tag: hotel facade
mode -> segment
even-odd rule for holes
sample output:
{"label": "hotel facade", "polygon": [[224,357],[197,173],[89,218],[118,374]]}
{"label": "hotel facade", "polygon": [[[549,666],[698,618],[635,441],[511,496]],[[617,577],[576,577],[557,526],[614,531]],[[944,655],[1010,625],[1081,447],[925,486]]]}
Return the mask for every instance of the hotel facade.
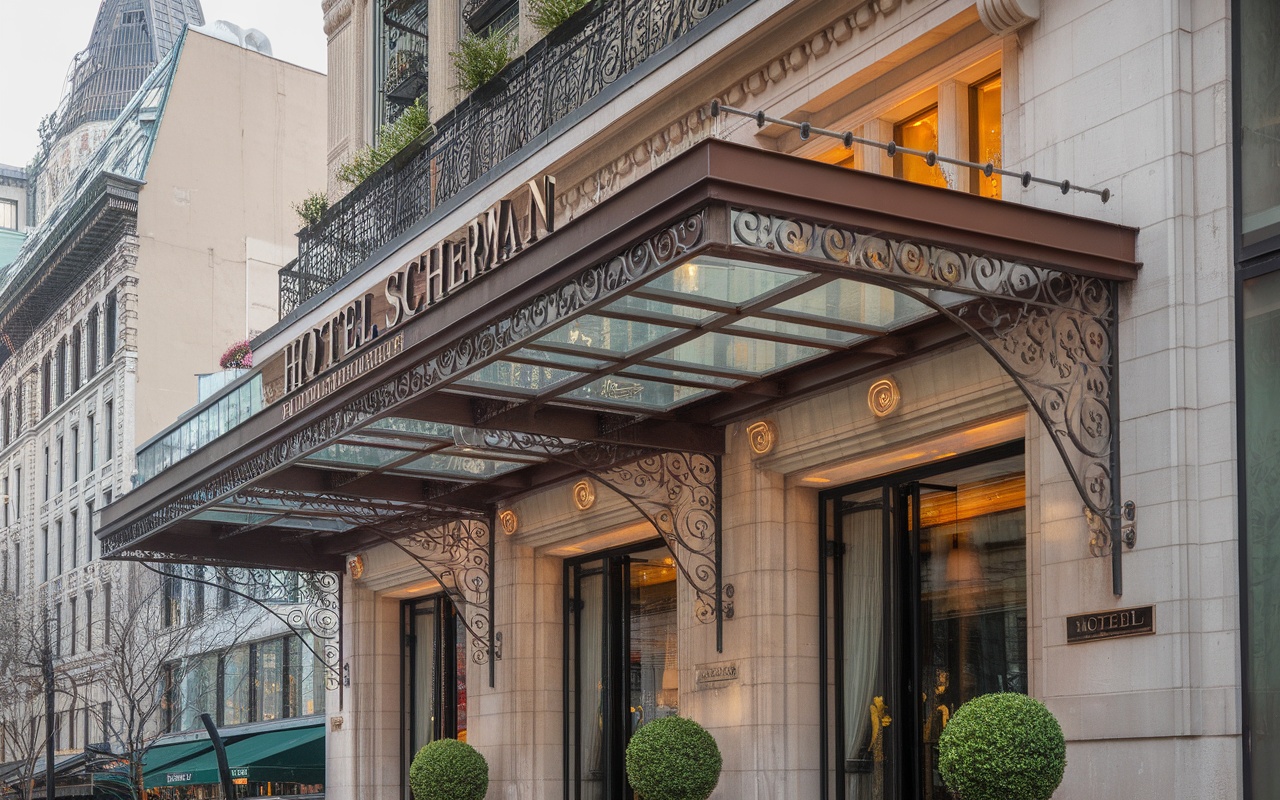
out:
{"label": "hotel facade", "polygon": [[[708,727],[726,757],[716,798],[947,798],[936,766],[938,734],[963,700],[991,691],[1023,691],[1044,701],[1064,725],[1069,763],[1059,797],[1262,798],[1273,794],[1267,661],[1240,614],[1263,626],[1276,597],[1264,567],[1241,603],[1242,532],[1265,551],[1271,517],[1245,516],[1237,486],[1238,313],[1242,186],[1259,207],[1246,224],[1265,226],[1274,161],[1245,149],[1266,139],[1272,84],[1231,79],[1277,68],[1266,48],[1241,49],[1241,35],[1280,34],[1280,20],[1265,2],[1141,3],[1089,0],[885,0],[849,3],[728,0],[598,0],[544,35],[520,4],[327,0],[330,174],[417,98],[430,109],[434,127],[300,234],[299,259],[280,272],[281,321],[255,341],[255,368],[138,451],[139,487],[103,511],[102,546],[108,557],[295,569],[340,575],[341,628],[328,634],[327,797],[406,799],[408,759],[426,741],[462,737],[488,758],[491,798],[630,798],[621,764],[629,734],[652,719],[679,713]],[[460,35],[511,35],[521,54],[490,81],[464,96],[448,64]]]}

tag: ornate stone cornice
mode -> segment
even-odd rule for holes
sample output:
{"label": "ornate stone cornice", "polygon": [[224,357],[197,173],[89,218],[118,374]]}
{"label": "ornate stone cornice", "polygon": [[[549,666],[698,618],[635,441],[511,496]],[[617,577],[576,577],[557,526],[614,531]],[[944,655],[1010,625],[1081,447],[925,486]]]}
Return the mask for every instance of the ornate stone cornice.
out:
{"label": "ornate stone cornice", "polygon": [[323,0],[322,6],[324,31],[327,37],[332,37],[338,29],[346,23],[352,16],[355,0]]}
{"label": "ornate stone cornice", "polygon": [[983,25],[994,34],[1001,35],[1011,33],[1039,19],[1041,2],[1037,0],[978,0],[977,9]]}

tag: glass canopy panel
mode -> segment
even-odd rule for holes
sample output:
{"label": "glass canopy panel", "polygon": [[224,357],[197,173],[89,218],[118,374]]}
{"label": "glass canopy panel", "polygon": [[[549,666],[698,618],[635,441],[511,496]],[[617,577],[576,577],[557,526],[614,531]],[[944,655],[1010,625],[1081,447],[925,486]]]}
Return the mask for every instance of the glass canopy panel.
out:
{"label": "glass canopy panel", "polygon": [[523,461],[509,461],[477,457],[473,455],[442,452],[432,454],[396,468],[391,472],[406,473],[422,476],[437,476],[475,480],[486,480],[529,466],[531,462]]}
{"label": "glass canopy panel", "polygon": [[623,376],[609,376],[566,393],[562,397],[596,402],[614,406],[635,407],[666,411],[712,393],[714,390],[630,378]]}
{"label": "glass canopy panel", "polygon": [[517,361],[532,361],[559,367],[568,367],[592,370],[601,368],[610,362],[600,359],[549,351],[525,348],[511,353],[510,358]]}
{"label": "glass canopy panel", "polygon": [[728,389],[744,385],[747,381],[743,379],[736,379],[724,376],[689,371],[675,370],[670,368],[642,364],[629,367],[619,373],[620,377],[632,375],[667,381],[696,383]]}
{"label": "glass canopy panel", "polygon": [[869,335],[854,333],[844,330],[757,317],[748,317],[727,326],[726,330],[740,330],[744,329],[796,339],[808,340],[820,345],[846,347],[871,337]]}
{"label": "glass canopy panel", "polygon": [[785,268],[730,259],[705,256],[686,263],[646,284],[646,289],[655,289],[691,298],[695,301],[717,300],[734,305],[746,304],[798,279],[807,279],[810,273]]}
{"label": "glass canopy panel", "polygon": [[368,425],[368,429],[391,431],[409,434],[447,441],[452,441],[454,436],[453,425],[409,418],[387,417],[376,421]]}
{"label": "glass canopy panel", "polygon": [[320,531],[346,531],[356,527],[353,523],[343,520],[330,517],[302,516],[287,516],[274,521],[271,525],[294,529]]}
{"label": "glass canopy panel", "polygon": [[585,315],[541,337],[536,343],[564,346],[568,345],[585,355],[590,355],[593,351],[628,355],[680,329],[668,326],[592,315]]}
{"label": "glass canopy panel", "polygon": [[303,463],[324,462],[349,466],[373,469],[413,455],[414,451],[391,448],[341,443],[337,443],[313,454],[305,459]]}
{"label": "glass canopy panel", "polygon": [[223,510],[210,509],[192,515],[192,519],[241,525],[261,524],[276,517],[278,515],[260,513],[227,511]]}
{"label": "glass canopy panel", "polygon": [[777,304],[771,311],[800,315],[821,325],[824,320],[835,324],[886,331],[934,313],[933,309],[918,300],[886,288],[846,279],[840,279]]}
{"label": "glass canopy panel", "polygon": [[686,365],[739,373],[749,377],[763,376],[829,353],[832,350],[789,343],[783,343],[716,332],[711,332],[662,353],[649,361],[650,365]]}
{"label": "glass canopy panel", "polygon": [[641,315],[652,318],[656,321],[669,322],[675,325],[694,325],[702,323],[714,316],[717,312],[701,308],[665,301],[627,295],[604,308],[604,313],[611,313],[629,315]]}
{"label": "glass canopy panel", "polygon": [[462,385],[482,386],[512,390],[524,394],[536,394],[573,379],[580,377],[583,373],[548,367],[531,365],[502,360],[490,363],[456,382]]}

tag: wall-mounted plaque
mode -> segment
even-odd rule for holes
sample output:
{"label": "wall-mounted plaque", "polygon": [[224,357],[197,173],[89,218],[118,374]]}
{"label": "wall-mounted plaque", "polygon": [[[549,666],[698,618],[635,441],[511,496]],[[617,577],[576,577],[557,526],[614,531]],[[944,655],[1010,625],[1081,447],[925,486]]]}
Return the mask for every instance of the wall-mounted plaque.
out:
{"label": "wall-mounted plaque", "polygon": [[697,689],[718,688],[729,683],[737,682],[739,677],[738,666],[736,662],[719,662],[710,664],[697,665],[695,671],[695,683]]}
{"label": "wall-mounted plaque", "polygon": [[1071,644],[1113,638],[1150,634],[1155,632],[1154,618],[1155,614],[1154,606],[1146,606],[1087,613],[1067,617],[1067,643]]}

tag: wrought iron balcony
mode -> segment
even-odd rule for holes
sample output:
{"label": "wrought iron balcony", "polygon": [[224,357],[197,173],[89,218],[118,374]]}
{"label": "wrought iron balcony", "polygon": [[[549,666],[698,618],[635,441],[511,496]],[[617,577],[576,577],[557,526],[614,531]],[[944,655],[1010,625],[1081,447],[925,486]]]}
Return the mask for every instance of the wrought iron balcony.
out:
{"label": "wrought iron balcony", "polygon": [[331,207],[319,222],[299,233],[299,258],[280,272],[280,312],[283,317],[334,283],[443,202],[457,194],[571,113],[600,96],[605,89],[679,39],[731,0],[596,0],[537,44],[436,123],[434,137],[401,154]]}

